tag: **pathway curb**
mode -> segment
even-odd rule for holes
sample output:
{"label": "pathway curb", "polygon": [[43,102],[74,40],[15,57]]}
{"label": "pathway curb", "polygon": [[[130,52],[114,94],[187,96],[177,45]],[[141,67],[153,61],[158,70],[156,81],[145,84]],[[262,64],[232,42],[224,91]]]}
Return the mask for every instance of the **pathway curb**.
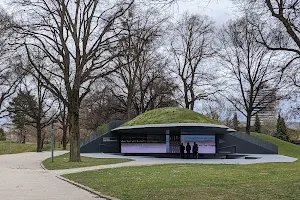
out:
{"label": "pathway curb", "polygon": [[53,174],[53,175],[59,179],[69,183],[77,187],[87,191],[91,193],[107,200],[122,200],[117,198],[104,195],[97,191],[91,188],[78,183],[68,179],[56,174],[51,172],[51,170],[46,169],[44,165],[43,164],[43,160],[42,162],[41,160],[40,165],[43,169],[49,173]]}
{"label": "pathway curb", "polygon": [[66,178],[59,175],[56,175],[56,177],[71,184],[87,191],[91,193],[100,197],[100,198],[104,198],[108,200],[120,200],[120,199],[104,195],[93,189],[78,183],[70,180]]}

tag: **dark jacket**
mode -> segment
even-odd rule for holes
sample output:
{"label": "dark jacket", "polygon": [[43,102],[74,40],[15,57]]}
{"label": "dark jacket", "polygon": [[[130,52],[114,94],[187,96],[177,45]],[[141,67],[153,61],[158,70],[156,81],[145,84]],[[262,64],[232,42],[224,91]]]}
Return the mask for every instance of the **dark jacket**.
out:
{"label": "dark jacket", "polygon": [[190,152],[191,148],[191,146],[189,145],[186,146],[186,151],[189,152]]}
{"label": "dark jacket", "polygon": [[180,152],[184,152],[185,148],[182,144],[180,147]]}
{"label": "dark jacket", "polygon": [[193,145],[193,152],[198,152],[198,145],[196,144],[197,145]]}

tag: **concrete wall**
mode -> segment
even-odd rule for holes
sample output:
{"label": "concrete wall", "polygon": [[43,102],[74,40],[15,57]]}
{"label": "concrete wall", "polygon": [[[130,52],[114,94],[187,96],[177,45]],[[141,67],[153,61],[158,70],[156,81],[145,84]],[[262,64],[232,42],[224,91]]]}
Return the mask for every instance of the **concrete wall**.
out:
{"label": "concrete wall", "polygon": [[[107,124],[108,128],[107,133],[102,136],[95,139],[84,145],[80,148],[80,152],[83,153],[92,153],[90,152],[97,153],[102,153],[100,152],[107,153],[119,153],[120,151],[120,138],[110,132],[111,130],[120,126],[127,121],[123,120],[116,120],[118,121],[114,121]],[[93,134],[97,134],[97,131],[96,133]]]}
{"label": "concrete wall", "polygon": [[[223,152],[228,154],[232,153],[251,154],[278,154],[278,147],[273,144],[247,134],[238,132],[228,134],[216,134],[216,144],[217,156]],[[125,121],[115,121],[108,124],[108,132],[104,135],[94,139],[88,143],[82,146],[80,150],[83,153],[88,153],[92,152],[97,153],[103,152],[104,153],[120,153],[121,149],[120,143],[120,136],[109,131],[125,123]],[[99,133],[95,133],[96,135]]]}
{"label": "concrete wall", "polygon": [[[105,136],[97,138],[99,139],[94,140],[86,145],[82,147],[81,146],[80,152],[83,153],[105,153],[119,153],[120,151],[119,142],[119,138],[111,134],[111,132],[110,132],[105,135]],[[104,141],[102,140],[107,138],[114,139],[114,138],[117,140],[113,141],[114,140],[110,141],[106,140]]]}
{"label": "concrete wall", "polygon": [[278,148],[276,145],[272,144],[260,139],[249,135],[244,133],[240,133],[238,132],[236,133],[221,135],[220,134],[217,141],[218,145],[218,151],[221,152],[226,152],[237,153],[258,154],[278,154]]}

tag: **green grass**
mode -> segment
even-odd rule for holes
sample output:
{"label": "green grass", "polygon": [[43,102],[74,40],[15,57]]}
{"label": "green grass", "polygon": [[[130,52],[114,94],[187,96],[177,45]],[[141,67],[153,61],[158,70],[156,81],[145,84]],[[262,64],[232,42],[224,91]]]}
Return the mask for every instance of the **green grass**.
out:
{"label": "green grass", "polygon": [[217,124],[221,124],[220,122],[216,121],[213,120],[205,116],[191,110],[183,108],[169,107],[165,108],[161,108],[149,111],[142,114],[129,121],[122,125],[123,126],[133,126],[138,125],[153,124],[174,123],[202,123]]}
{"label": "green grass", "polygon": [[[12,152],[11,152],[13,154],[27,152],[32,152],[36,151],[36,144],[21,144],[12,142]],[[7,154],[9,154],[10,153],[10,142],[8,141],[0,141],[0,155]]]}
{"label": "green grass", "polygon": [[124,159],[104,158],[95,158],[85,157],[81,156],[81,162],[69,162],[69,153],[65,154],[60,156],[54,157],[54,161],[52,164],[51,159],[52,158],[49,158],[43,161],[43,165],[48,169],[50,170],[65,169],[75,168],[92,166],[103,165],[111,164],[120,163],[131,161],[133,160],[129,159]]}
{"label": "green grass", "polygon": [[257,133],[251,133],[251,135],[274,144],[278,146],[279,154],[284,155],[285,155],[298,158],[300,159],[300,146],[294,145],[296,144],[289,143],[271,136],[265,134]]}
{"label": "green grass", "polygon": [[[229,200],[233,199],[250,200],[255,200],[257,199],[266,200],[287,199],[285,200],[300,199],[300,160],[293,163],[271,163],[247,165],[217,165],[183,164],[132,167],[113,169],[109,169],[64,175],[67,178],[92,188],[104,194],[116,197],[122,199],[137,199],[142,200],[157,199],[161,200],[202,199],[208,199]],[[280,154],[300,158],[300,147],[290,143],[285,142],[269,136],[257,133],[251,134],[260,138],[278,145]]]}
{"label": "green grass", "polygon": [[99,126],[98,126],[96,130],[96,131],[100,131],[100,130],[104,132],[107,132],[108,130],[108,125],[107,124],[103,124]]}
{"label": "green grass", "polygon": [[[13,142],[11,143],[12,149],[12,154],[28,152],[36,152],[36,144],[34,143],[30,143],[22,144]],[[0,155],[6,154],[10,154],[10,142],[8,141],[0,141]],[[51,144],[44,144],[44,151],[50,151],[51,149]],[[62,147],[58,148],[58,144],[56,144],[56,146],[55,150],[63,150]],[[67,146],[67,149],[69,149],[69,146]]]}

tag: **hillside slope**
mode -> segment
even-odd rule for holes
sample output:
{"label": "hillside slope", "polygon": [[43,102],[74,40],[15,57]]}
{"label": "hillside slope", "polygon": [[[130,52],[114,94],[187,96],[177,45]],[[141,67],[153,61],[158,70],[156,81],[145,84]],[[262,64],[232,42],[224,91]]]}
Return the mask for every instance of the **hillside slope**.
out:
{"label": "hillside slope", "polygon": [[265,134],[252,132],[251,135],[259,138],[266,141],[274,144],[278,146],[279,154],[293,157],[298,158],[300,158],[300,146],[298,146],[294,144],[287,142],[271,136]]}

